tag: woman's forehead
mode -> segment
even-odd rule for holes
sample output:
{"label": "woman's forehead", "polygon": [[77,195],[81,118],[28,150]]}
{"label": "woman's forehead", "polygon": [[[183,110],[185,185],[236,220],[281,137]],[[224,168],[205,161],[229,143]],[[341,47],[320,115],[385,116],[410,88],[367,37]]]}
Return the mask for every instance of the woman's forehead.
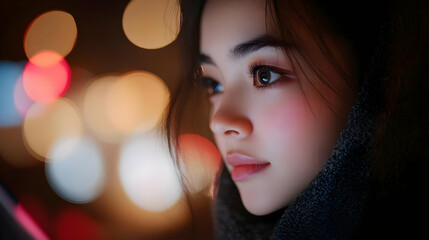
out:
{"label": "woman's forehead", "polygon": [[207,2],[203,12],[201,23],[201,36],[200,40],[201,48],[201,52],[209,54],[214,51],[217,52],[220,47],[228,49],[237,44],[248,39],[264,34],[266,34],[265,13],[265,0],[235,0],[231,1],[221,0],[211,0]]}

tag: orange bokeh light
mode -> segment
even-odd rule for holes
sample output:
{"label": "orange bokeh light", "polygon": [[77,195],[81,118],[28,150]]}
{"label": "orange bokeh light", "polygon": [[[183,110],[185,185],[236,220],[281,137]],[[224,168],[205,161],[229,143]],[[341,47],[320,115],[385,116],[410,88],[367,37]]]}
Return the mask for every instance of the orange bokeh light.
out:
{"label": "orange bokeh light", "polygon": [[49,11],[42,14],[35,18],[31,24],[27,28],[24,39],[24,49],[27,56],[30,59],[39,52],[47,50],[56,52],[63,57],[67,56],[74,47],[77,37],[77,29],[75,21],[72,15],[63,11],[53,10],[55,11]]}
{"label": "orange bokeh light", "polygon": [[145,132],[154,128],[159,124],[163,113],[168,102],[169,94],[168,88],[165,84],[159,77],[152,73],[143,71],[133,71],[122,76],[116,81],[111,86],[107,96],[107,108],[108,118],[116,129],[123,134],[126,135],[130,134],[135,131]]}
{"label": "orange bokeh light", "polygon": [[124,32],[128,39],[134,44],[139,47],[147,49],[156,49],[161,48],[169,44],[175,40],[180,30],[180,9],[175,0],[159,0],[155,1],[149,0],[135,0],[130,1],[124,12],[122,23]]}
{"label": "orange bokeh light", "polygon": [[[23,135],[27,149],[35,157],[41,160],[45,160],[52,148],[59,140],[71,138],[80,138],[83,134],[83,125],[78,111],[74,104],[68,99],[61,98],[51,104],[36,103],[31,106],[26,115],[23,126]],[[68,151],[63,151],[64,157],[75,149],[69,147]]]}
{"label": "orange bokeh light", "polygon": [[108,115],[107,94],[112,86],[119,78],[119,76],[111,75],[105,75],[95,78],[91,83],[86,90],[84,100],[83,111],[85,119],[88,124],[90,128],[96,135],[100,140],[107,142],[117,142],[121,140],[123,136],[121,132],[117,131],[111,121],[105,121],[108,119]]}

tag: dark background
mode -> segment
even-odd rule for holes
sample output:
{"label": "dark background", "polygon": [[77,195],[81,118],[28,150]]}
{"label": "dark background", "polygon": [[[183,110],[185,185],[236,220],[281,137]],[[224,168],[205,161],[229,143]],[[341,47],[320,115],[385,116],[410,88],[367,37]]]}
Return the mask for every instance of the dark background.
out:
{"label": "dark background", "polygon": [[[111,73],[124,73],[134,70],[143,70],[151,72],[162,78],[167,85],[171,92],[174,87],[178,70],[178,43],[174,42],[164,48],[153,50],[148,50],[137,47],[126,38],[122,28],[122,17],[129,0],[92,0],[88,1],[80,0],[42,0],[38,1],[26,0],[21,1],[11,0],[0,0],[0,61],[6,60],[20,62],[28,60],[25,54],[23,46],[23,40],[26,28],[37,16],[49,10],[61,10],[71,14],[75,19],[78,31],[76,45],[66,59],[71,67],[81,67],[86,70],[88,75],[95,76]],[[141,219],[149,219],[144,214],[151,214],[146,212],[137,210],[127,223],[115,218],[115,214],[108,214],[109,207],[105,207],[98,201],[80,205],[67,202],[55,194],[46,180],[43,161],[24,167],[13,166],[4,160],[3,154],[0,150],[0,183],[22,205],[47,235],[53,239],[188,239],[195,234],[200,238],[211,239],[211,218],[210,214],[211,198],[206,196],[193,196],[194,211],[193,221],[188,219],[173,228],[158,229],[149,231],[148,221],[144,222],[137,222]],[[5,212],[1,211],[1,217],[0,238],[17,238],[14,232],[22,231]],[[21,143],[21,126],[0,129],[0,146],[10,141],[15,141]],[[23,153],[16,157],[24,161],[33,157],[27,153]],[[72,217],[66,222],[58,223],[60,217],[66,215]],[[70,89],[80,87],[72,82]]]}

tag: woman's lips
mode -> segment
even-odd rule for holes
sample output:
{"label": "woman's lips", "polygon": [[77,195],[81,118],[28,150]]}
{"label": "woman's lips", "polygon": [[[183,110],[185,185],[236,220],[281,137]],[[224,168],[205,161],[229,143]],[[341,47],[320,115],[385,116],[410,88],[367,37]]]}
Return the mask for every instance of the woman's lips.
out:
{"label": "woman's lips", "polygon": [[232,166],[233,168],[231,172],[231,176],[234,181],[243,181],[260,172],[267,168],[270,164],[269,162],[258,160],[246,155],[238,153],[231,153],[226,156],[226,162]]}
{"label": "woman's lips", "polygon": [[258,173],[259,172],[260,172],[270,165],[270,163],[265,163],[267,164],[260,164],[242,165],[234,166],[231,172],[231,176],[234,181],[243,181]]}

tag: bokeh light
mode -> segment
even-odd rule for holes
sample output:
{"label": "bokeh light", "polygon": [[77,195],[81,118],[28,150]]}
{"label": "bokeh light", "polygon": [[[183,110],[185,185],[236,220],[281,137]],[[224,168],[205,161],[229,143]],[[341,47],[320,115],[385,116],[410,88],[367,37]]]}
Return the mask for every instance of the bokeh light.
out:
{"label": "bokeh light", "polygon": [[30,98],[35,101],[39,101],[48,103],[53,101],[64,94],[69,86],[71,77],[70,68],[66,60],[62,56],[55,52],[51,51],[42,51],[33,56],[26,65],[23,74],[23,83],[25,91]]}
{"label": "bokeh light", "polygon": [[69,208],[62,211],[59,215],[56,221],[55,239],[62,240],[77,240],[75,239],[84,240],[95,240],[106,239],[100,227],[97,223],[93,218],[83,211],[77,208]]}
{"label": "bokeh light", "polygon": [[158,77],[151,73],[143,71],[134,71],[121,76],[119,80],[114,82],[110,89],[107,100],[108,110],[108,118],[119,131],[126,135],[137,130],[142,131],[147,131],[152,129],[159,124],[167,104],[168,103],[169,93],[168,89],[164,82]]}
{"label": "bokeh light", "polygon": [[124,12],[122,21],[124,33],[132,43],[139,47],[147,49],[156,49],[161,48],[169,44],[175,40],[180,30],[180,9],[175,0],[159,0],[155,1],[151,0],[135,0],[130,1]]}
{"label": "bokeh light", "polygon": [[146,133],[135,136],[125,142],[120,154],[119,173],[122,185],[129,198],[138,206],[149,211],[163,211],[173,206],[179,199],[182,193],[180,183],[168,150],[167,144],[157,131],[151,131]]}
{"label": "bokeh light", "polygon": [[14,91],[15,85],[19,78],[22,73],[23,65],[18,63],[6,61],[0,61],[0,127],[7,127],[19,125],[22,122],[22,118],[19,113],[14,103]]}
{"label": "bokeh light", "polygon": [[216,146],[209,140],[201,136],[194,134],[183,134],[179,136],[179,143],[181,158],[182,156],[186,168],[185,170],[190,186],[188,186],[191,191],[197,192],[207,188],[213,183],[221,164],[221,156]]}
{"label": "bokeh light", "polygon": [[87,89],[85,94],[84,101],[83,109],[85,119],[88,124],[90,128],[96,135],[100,140],[108,142],[116,142],[121,139],[122,135],[121,132],[117,131],[113,124],[108,119],[108,115],[107,94],[112,86],[119,78],[118,76],[110,75],[106,75],[101,77],[94,79]]}
{"label": "bokeh light", "polygon": [[[56,142],[62,139],[77,138],[82,136],[83,132],[83,125],[79,114],[76,108],[72,102],[65,98],[61,98],[51,104],[45,104],[37,102],[32,105],[28,111],[23,126],[23,134],[26,145],[30,153],[34,154],[34,156],[41,160],[47,157],[50,150]],[[71,153],[74,149],[70,148],[68,152],[63,152],[64,156]]]}
{"label": "bokeh light", "polygon": [[[180,10],[176,0],[130,0],[115,4],[90,2],[56,1],[41,2],[17,3],[13,1],[4,1],[3,49],[0,62],[0,185],[7,186],[18,204],[14,211],[20,229],[26,229],[36,239],[188,239],[195,216],[204,227],[196,231],[203,232],[210,227],[210,199],[199,190],[210,191],[211,173],[204,172],[208,165],[189,164],[188,170],[199,183],[195,184],[198,194],[184,197],[179,171],[175,167],[166,143],[159,133],[161,123],[170,95],[167,85],[175,74],[177,54],[175,40],[180,30]],[[140,66],[131,66],[137,62]]]}
{"label": "bokeh light", "polygon": [[[50,161],[46,163],[46,173],[48,181],[57,194],[66,200],[75,203],[85,203],[93,200],[99,195],[104,185],[105,173],[105,168],[101,153],[96,144],[88,138],[72,138],[68,139],[63,139],[55,144],[50,153]],[[66,156],[64,156],[64,152],[70,152],[70,148],[74,150]]]}
{"label": "bokeh light", "polygon": [[19,223],[30,233],[32,237],[33,237],[37,240],[46,240],[50,239],[47,236],[33,219],[27,212],[20,203],[14,209],[14,214]]}
{"label": "bokeh light", "polygon": [[75,21],[72,15],[63,11],[56,10],[52,11],[49,11],[42,14],[35,18],[32,23],[28,26],[24,38],[24,49],[27,56],[30,59],[39,52],[48,50],[53,51],[64,57],[68,55],[73,48],[75,44],[77,36],[77,29]]}
{"label": "bokeh light", "polygon": [[[49,235],[51,228],[51,220],[49,212],[52,209],[49,203],[42,201],[43,198],[38,190],[34,193],[20,193],[17,197],[19,200],[19,204],[31,217],[35,221],[42,231]],[[49,207],[45,206],[49,204]]]}
{"label": "bokeh light", "polygon": [[23,84],[23,80],[22,73],[15,84],[14,93],[14,101],[16,108],[21,116],[24,118],[29,108],[34,104],[33,100],[29,98],[25,91]]}

